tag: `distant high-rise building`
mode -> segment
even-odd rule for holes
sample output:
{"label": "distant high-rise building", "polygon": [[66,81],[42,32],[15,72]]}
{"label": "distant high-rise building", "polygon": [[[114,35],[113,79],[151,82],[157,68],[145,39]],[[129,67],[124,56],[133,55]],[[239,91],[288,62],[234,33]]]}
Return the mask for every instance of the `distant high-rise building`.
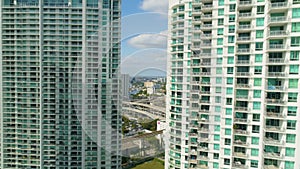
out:
{"label": "distant high-rise building", "polygon": [[122,92],[123,98],[128,99],[129,97],[130,81],[130,75],[128,74],[122,74]]}
{"label": "distant high-rise building", "polygon": [[119,67],[120,63],[120,0],[1,0],[0,7],[1,13],[0,26],[0,49],[1,53],[0,58],[0,91],[0,121],[1,145],[0,168],[40,168],[49,168],[116,169],[121,168],[121,159],[120,155],[121,145],[120,135],[121,131],[121,83]]}
{"label": "distant high-rise building", "polygon": [[278,169],[298,169],[300,165],[300,156],[299,152],[300,136],[297,132],[300,128],[299,72],[300,22],[300,0],[294,0],[217,0],[171,0],[169,12],[169,45],[167,93],[168,97],[167,108],[168,139],[166,151],[166,169],[202,168],[265,169],[273,168]]}

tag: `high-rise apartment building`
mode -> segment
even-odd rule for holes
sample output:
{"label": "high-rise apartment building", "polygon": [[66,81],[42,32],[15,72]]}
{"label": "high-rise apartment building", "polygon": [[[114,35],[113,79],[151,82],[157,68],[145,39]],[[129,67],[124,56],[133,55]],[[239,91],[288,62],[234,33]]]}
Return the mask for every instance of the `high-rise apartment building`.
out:
{"label": "high-rise apartment building", "polygon": [[295,169],[300,167],[300,135],[297,131],[300,126],[300,107],[299,90],[300,14],[300,0],[294,0],[189,0],[172,0],[170,4],[169,17],[169,36],[168,89],[167,121],[169,125],[168,130],[168,140],[166,152],[166,169],[192,168],[253,169]]}
{"label": "high-rise apartment building", "polygon": [[0,39],[1,43],[0,48],[1,52],[0,59],[0,91],[0,121],[1,145],[0,168],[29,168],[44,169],[58,168],[105,169],[120,168],[121,161],[120,152],[120,141],[121,123],[120,110],[121,90],[119,65],[120,61],[120,0],[1,0],[0,7]]}

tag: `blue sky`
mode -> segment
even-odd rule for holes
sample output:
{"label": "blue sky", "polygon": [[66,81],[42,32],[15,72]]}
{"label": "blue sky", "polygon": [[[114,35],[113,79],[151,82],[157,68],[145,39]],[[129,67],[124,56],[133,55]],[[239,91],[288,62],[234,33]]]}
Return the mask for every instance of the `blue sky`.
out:
{"label": "blue sky", "polygon": [[166,59],[167,55],[166,51],[167,41],[166,33],[167,29],[167,10],[168,0],[123,0],[122,3],[122,73],[127,73],[133,76],[140,74],[142,72],[143,75],[161,75],[165,73],[166,67]]}

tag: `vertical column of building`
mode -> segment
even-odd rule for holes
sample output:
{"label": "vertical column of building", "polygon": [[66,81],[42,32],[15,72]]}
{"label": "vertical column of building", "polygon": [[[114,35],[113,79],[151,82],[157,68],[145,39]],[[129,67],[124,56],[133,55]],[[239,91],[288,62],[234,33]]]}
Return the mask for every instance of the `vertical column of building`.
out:
{"label": "vertical column of building", "polygon": [[168,80],[167,84],[168,88],[167,111],[168,133],[169,134],[166,152],[166,168],[173,168],[177,169],[182,168],[188,168],[188,154],[189,150],[188,146],[189,138],[188,139],[189,131],[188,123],[189,119],[189,101],[190,93],[189,95],[190,71],[190,63],[191,53],[190,49],[191,9],[192,5],[190,0],[181,1],[170,1],[169,18],[170,18],[169,25],[169,36],[170,34],[169,43],[168,68]]}
{"label": "vertical column of building", "polygon": [[[2,4],[2,44],[2,68],[2,86],[1,90],[3,95],[2,102],[2,132],[3,140],[2,145],[3,159],[1,164],[3,168],[37,168],[40,163],[39,152],[41,148],[40,145],[40,120],[40,106],[39,79],[40,75],[39,48],[37,44],[39,44],[39,11],[38,2],[36,1],[29,4],[20,4],[19,8],[15,8],[14,4],[9,1],[3,1]],[[29,7],[22,7],[26,5]]]}
{"label": "vertical column of building", "polygon": [[262,143],[263,155],[262,166],[266,167],[285,168],[296,168],[300,165],[297,159],[299,156],[299,147],[296,145],[299,140],[299,134],[297,135],[296,130],[299,129],[299,115],[295,112],[299,111],[299,58],[297,53],[299,53],[299,32],[298,28],[300,15],[299,14],[300,9],[299,2],[291,0],[291,1],[285,0],[287,1],[271,1],[267,3],[264,11],[267,18],[264,35],[266,36],[265,46],[266,48],[266,57],[264,61],[266,66],[265,91],[266,94],[264,104],[264,109],[265,113],[263,118],[264,124],[263,134],[265,138]]}
{"label": "vertical column of building", "polygon": [[[249,162],[250,154],[249,156],[251,150],[248,146],[252,135],[250,133],[252,127],[253,127],[250,120],[252,116],[251,112],[251,108],[250,104],[254,103],[252,100],[253,66],[253,59],[252,61],[254,51],[253,36],[254,23],[253,18],[254,4],[250,1],[240,1],[235,4],[237,4],[236,9],[230,8],[230,12],[234,12],[235,20],[236,26],[234,30],[229,29],[228,31],[232,33],[232,39],[229,38],[228,40],[232,40],[231,43],[236,43],[235,46],[236,50],[232,49],[232,55],[235,50],[234,57],[227,59],[228,66],[227,70],[227,74],[233,74],[234,76],[235,87],[234,90],[234,108],[233,116],[234,118],[233,123],[232,152],[232,159],[227,159],[227,163],[224,165],[230,165],[235,168],[245,167],[249,167]],[[230,49],[228,52],[231,53]],[[231,18],[229,16],[229,21]],[[260,75],[260,80],[262,77]]]}

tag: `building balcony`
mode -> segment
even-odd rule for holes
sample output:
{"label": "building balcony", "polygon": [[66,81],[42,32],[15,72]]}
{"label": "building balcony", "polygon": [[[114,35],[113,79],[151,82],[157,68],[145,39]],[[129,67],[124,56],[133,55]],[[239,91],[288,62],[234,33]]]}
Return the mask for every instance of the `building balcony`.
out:
{"label": "building balcony", "polygon": [[209,148],[207,147],[201,146],[197,148],[201,151],[209,151]]}
{"label": "building balcony", "polygon": [[284,103],[283,99],[274,99],[276,98],[272,99],[268,99],[267,97],[266,101],[269,105],[270,103],[273,104],[284,104],[285,102]]}
{"label": "building balcony", "polygon": [[[200,137],[199,140],[201,142],[209,142],[211,140],[207,137]],[[207,148],[207,150],[208,150],[208,149]]]}
{"label": "building balcony", "polygon": [[212,34],[203,34],[199,37],[202,39],[211,39],[212,38]]}
{"label": "building balcony", "polygon": [[207,156],[201,155],[200,155],[198,156],[198,160],[206,160],[207,161],[211,159]]}
{"label": "building balcony", "polygon": [[238,50],[237,48],[237,53],[250,53],[250,48],[239,48]]}
{"label": "building balcony", "polygon": [[267,118],[281,119],[283,119],[287,116],[284,116],[282,113],[268,112],[264,114],[268,117]]}
{"label": "building balcony", "polygon": [[283,141],[281,142],[280,140],[276,140],[272,138],[265,138],[264,141],[264,143],[268,145],[281,146],[285,145],[285,142]]}
{"label": "building balcony", "polygon": [[250,64],[250,60],[237,60],[236,64],[239,65],[246,65]]}
{"label": "building balcony", "polygon": [[211,72],[201,72],[200,75],[211,75]]}
{"label": "building balcony", "polygon": [[213,5],[211,4],[207,4],[209,5],[204,5],[202,6],[202,10],[212,10],[213,9]]}
{"label": "building balcony", "polygon": [[234,151],[233,156],[241,158],[246,158],[250,156],[243,152],[235,152]]}
{"label": "building balcony", "polygon": [[189,163],[196,164],[197,164],[197,159],[189,159]]}
{"label": "building balcony", "polygon": [[236,129],[234,130],[235,134],[244,135],[248,135],[251,133],[249,131],[238,129]]}
{"label": "building balcony", "polygon": [[238,5],[241,6],[251,6],[252,5],[252,1],[239,1]]}
{"label": "building balcony", "polygon": [[236,118],[235,117],[234,122],[242,123],[246,123],[251,122],[246,118]]}
{"label": "building balcony", "polygon": [[248,107],[245,107],[237,106],[236,105],[235,110],[240,111],[248,111]]}
{"label": "building balcony", "polygon": [[250,85],[248,84],[236,84],[236,87],[239,88],[246,88],[246,89],[250,88]]}
{"label": "building balcony", "polygon": [[236,72],[236,76],[248,76],[246,77],[251,76],[251,73],[249,72]]}
{"label": "building balcony", "polygon": [[269,72],[268,75],[270,77],[286,77],[286,73],[284,72]]}
{"label": "building balcony", "polygon": [[247,165],[243,164],[239,161],[237,161],[233,163],[232,166],[234,169],[248,169],[249,167]]}
{"label": "building balcony", "polygon": [[210,103],[210,101],[208,100],[200,100],[200,103]]}
{"label": "building balcony", "polygon": [[210,132],[209,128],[205,127],[200,127],[199,130],[201,132],[207,133]]}
{"label": "building balcony", "polygon": [[248,17],[252,17],[252,16],[251,12],[246,12],[248,13],[239,13],[238,17],[239,16],[241,18]]}
{"label": "building balcony", "polygon": [[212,27],[212,24],[203,24],[202,27],[202,29],[212,29],[213,25]]}
{"label": "building balcony", "polygon": [[267,125],[265,128],[266,131],[273,132],[285,132],[285,128],[281,128],[280,126],[275,126]]}
{"label": "building balcony", "polygon": [[243,41],[250,41],[251,40],[250,36],[248,37],[237,37],[237,40],[238,42]]}
{"label": "building balcony", "polygon": [[285,157],[279,153],[281,152],[275,152],[277,153],[273,152],[264,152],[263,156],[266,158],[277,159],[281,159]]}
{"label": "building balcony", "polygon": [[284,91],[287,89],[283,86],[270,86],[272,85],[268,86],[266,90],[273,91]]}
{"label": "building balcony", "polygon": [[201,19],[203,20],[204,19],[210,19],[208,20],[212,19],[213,15],[211,14],[204,14],[206,15],[202,15]]}
{"label": "building balcony", "polygon": [[285,36],[289,34],[287,33],[289,32],[281,30],[278,30],[274,31],[269,31],[269,34],[267,34],[271,37]]}
{"label": "building balcony", "polygon": [[284,22],[288,21],[286,16],[278,16],[276,17],[270,17],[268,21],[270,21],[267,23],[273,23]]}
{"label": "building balcony", "polygon": [[202,165],[204,164],[200,165],[200,163],[197,168],[199,167],[201,169],[207,169],[210,168],[206,165]]}
{"label": "building balcony", "polygon": [[211,48],[212,46],[212,44],[210,43],[202,43],[201,46],[203,48],[205,47],[208,48],[206,47]]}
{"label": "building balcony", "polygon": [[282,64],[285,63],[285,58],[268,58],[268,63],[276,63],[274,64],[278,63]]}
{"label": "building balcony", "polygon": [[192,14],[195,15],[200,15],[202,13],[201,10],[193,10]]}
{"label": "building balcony", "polygon": [[276,3],[272,3],[269,5],[271,9],[282,8],[287,8],[288,6],[288,2],[274,2]]}
{"label": "building balcony", "polygon": [[239,24],[238,29],[243,30],[247,29],[245,30],[250,29],[253,27],[250,25],[250,24],[248,25],[240,25]]}
{"label": "building balcony", "polygon": [[237,140],[233,142],[234,145],[243,146],[249,146],[249,143],[241,141],[242,140]]}
{"label": "building balcony", "polygon": [[278,50],[286,48],[285,47],[285,45],[283,44],[269,44],[268,49],[271,50],[269,49],[275,50],[273,49]]}
{"label": "building balcony", "polygon": [[279,167],[274,165],[265,165],[264,164],[263,169],[279,169]]}
{"label": "building balcony", "polygon": [[206,66],[212,65],[211,64],[211,62],[202,62],[201,65]]}
{"label": "building balcony", "polygon": [[205,57],[209,57],[213,54],[209,53],[201,53],[200,56]]}

